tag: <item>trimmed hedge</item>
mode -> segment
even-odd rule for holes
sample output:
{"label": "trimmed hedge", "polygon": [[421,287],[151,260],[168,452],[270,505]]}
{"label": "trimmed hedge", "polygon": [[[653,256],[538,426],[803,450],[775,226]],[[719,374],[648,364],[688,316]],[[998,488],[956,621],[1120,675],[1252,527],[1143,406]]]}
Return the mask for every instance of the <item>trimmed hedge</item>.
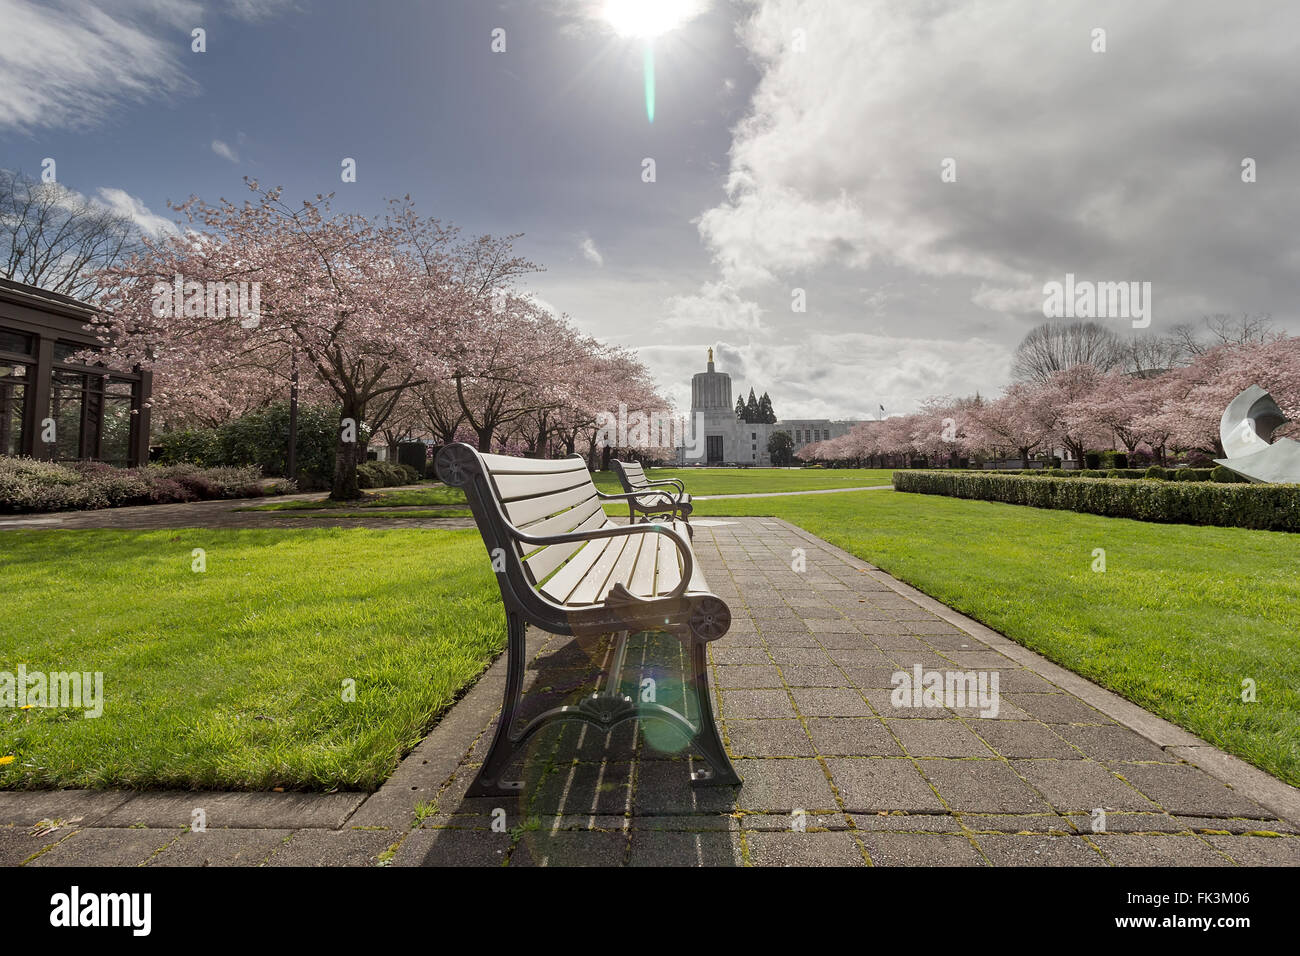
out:
{"label": "trimmed hedge", "polygon": [[974,472],[979,474],[1050,477],[1062,477],[1148,479],[1172,481],[1211,481],[1221,483],[1245,483],[1249,481],[1222,466],[1211,468],[1192,468],[1167,469],[1159,466],[1152,466],[1146,469],[1010,469],[1006,470],[984,469]]}
{"label": "trimmed hedge", "polygon": [[1225,485],[1203,482],[1138,481],[1119,479],[1081,481],[1050,477],[921,471],[895,471],[892,484],[897,491],[991,501],[1155,522],[1219,526],[1295,532],[1300,530],[1300,484],[1255,484]]}

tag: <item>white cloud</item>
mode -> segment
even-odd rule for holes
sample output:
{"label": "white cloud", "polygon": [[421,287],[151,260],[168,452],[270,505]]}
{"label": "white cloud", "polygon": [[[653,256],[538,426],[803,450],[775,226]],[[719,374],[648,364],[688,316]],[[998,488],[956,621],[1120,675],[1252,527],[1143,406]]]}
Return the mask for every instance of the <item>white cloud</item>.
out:
{"label": "white cloud", "polygon": [[[1300,195],[1292,187],[1292,158],[1300,151],[1300,130],[1293,118],[1300,7],[1246,1],[1242,4],[1154,0],[1138,4],[1096,0],[867,3],[850,0],[751,0],[742,38],[762,73],[749,114],[734,130],[726,200],[700,217],[699,229],[725,281],[741,290],[820,270],[896,269],[913,278],[965,283],[965,300],[1000,311],[1023,311],[1043,282],[1069,272],[1107,280],[1151,281],[1171,301],[1216,303],[1232,310],[1294,312]],[[1245,186],[1239,176],[1241,157],[1253,156],[1277,178]],[[1101,22],[1108,27],[1110,52],[1091,52],[1091,28]],[[942,183],[939,166],[948,156],[956,160],[957,182]],[[807,51],[792,49],[794,30],[805,30]]]}
{"label": "white cloud", "polygon": [[123,101],[141,102],[194,90],[194,83],[186,77],[178,61],[180,43],[152,33],[124,19],[117,19],[87,3],[70,3],[48,6],[22,0],[0,0],[0,21],[6,26],[0,33],[0,126],[26,131],[38,128],[82,128],[101,121],[104,113]]}
{"label": "white cloud", "polygon": [[177,232],[175,224],[165,217],[154,214],[142,201],[119,188],[101,187],[97,193],[98,201],[118,213],[131,218],[144,233],[154,236]]}
{"label": "white cloud", "polygon": [[1037,312],[1041,314],[1045,298],[1041,287],[1004,288],[991,286],[982,282],[971,296],[971,301],[982,308],[995,312],[1027,314]]}
{"label": "white cloud", "polygon": [[211,149],[213,153],[233,163],[239,163],[239,158],[238,153],[230,146],[222,140],[214,139],[211,144]]}
{"label": "white cloud", "polygon": [[[38,129],[82,129],[102,123],[121,104],[151,102],[195,93],[199,87],[186,73],[185,57],[190,56],[189,28],[208,25],[204,5],[192,0],[115,0],[110,5],[83,0],[0,0],[0,127],[27,132]],[[274,15],[293,6],[288,0],[232,0],[216,6],[215,13],[251,21]]]}
{"label": "white cloud", "polygon": [[604,266],[604,258],[592,238],[588,236],[583,239],[580,246],[583,256],[589,261],[598,266]]}
{"label": "white cloud", "polygon": [[666,329],[690,333],[697,332],[704,336],[721,331],[744,331],[753,333],[760,331],[762,311],[757,303],[743,299],[735,289],[724,283],[706,283],[697,294],[671,296],[665,301],[666,315],[661,324]]}
{"label": "white cloud", "polygon": [[982,339],[928,339],[857,332],[831,333],[815,332],[797,342],[777,344],[764,340],[701,339],[688,345],[643,345],[636,350],[666,394],[682,412],[690,408],[690,376],[705,369],[707,345],[714,344],[717,369],[732,376],[733,396],[769,392],[778,415],[784,418],[874,418],[880,404],[893,414],[913,410],[923,399],[940,394],[961,396],[987,390],[984,383],[989,373],[1004,380],[1009,374],[1010,353],[1003,344]]}

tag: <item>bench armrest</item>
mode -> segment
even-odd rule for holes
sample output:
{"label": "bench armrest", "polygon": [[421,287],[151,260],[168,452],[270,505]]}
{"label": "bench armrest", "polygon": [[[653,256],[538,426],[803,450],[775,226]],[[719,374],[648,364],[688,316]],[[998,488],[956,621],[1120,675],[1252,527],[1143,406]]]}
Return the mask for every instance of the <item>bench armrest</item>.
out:
{"label": "bench armrest", "polygon": [[669,492],[658,489],[648,489],[648,490],[619,493],[605,493],[597,490],[598,497],[605,500],[624,500],[629,501],[655,495],[662,496],[665,502],[669,504],[677,504],[676,500]]}
{"label": "bench armrest", "polygon": [[679,494],[685,494],[685,490],[684,483],[679,479],[674,478],[672,479],[666,479],[651,481],[647,480],[644,484],[647,488],[651,486],[659,485],[672,484],[677,487]]}

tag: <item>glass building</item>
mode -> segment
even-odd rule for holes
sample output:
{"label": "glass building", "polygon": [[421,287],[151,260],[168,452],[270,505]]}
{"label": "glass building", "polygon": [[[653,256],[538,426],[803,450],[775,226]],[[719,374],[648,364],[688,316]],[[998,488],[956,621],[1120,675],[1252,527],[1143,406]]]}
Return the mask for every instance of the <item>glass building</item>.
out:
{"label": "glass building", "polygon": [[71,361],[78,352],[101,345],[86,326],[95,312],[92,306],[73,298],[0,278],[0,454],[28,456],[56,461],[97,460],[120,466],[137,466],[148,462],[150,372],[121,373]]}

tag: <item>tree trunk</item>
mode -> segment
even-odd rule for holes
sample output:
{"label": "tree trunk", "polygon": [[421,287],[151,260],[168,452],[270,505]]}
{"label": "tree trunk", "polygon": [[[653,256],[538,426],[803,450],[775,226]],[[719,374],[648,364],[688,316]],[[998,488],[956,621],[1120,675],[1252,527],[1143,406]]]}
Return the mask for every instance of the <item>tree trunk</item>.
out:
{"label": "tree trunk", "polygon": [[352,441],[345,441],[345,429],[340,427],[337,440],[333,481],[330,499],[343,501],[359,499],[362,495],[357,476],[357,467],[363,447],[357,439],[360,434],[361,414],[354,409],[345,406],[341,415],[341,420],[349,419],[354,423]]}
{"label": "tree trunk", "polygon": [[476,428],[475,431],[478,437],[478,450],[482,453],[491,453],[491,443],[494,429],[491,425],[481,429]]}

